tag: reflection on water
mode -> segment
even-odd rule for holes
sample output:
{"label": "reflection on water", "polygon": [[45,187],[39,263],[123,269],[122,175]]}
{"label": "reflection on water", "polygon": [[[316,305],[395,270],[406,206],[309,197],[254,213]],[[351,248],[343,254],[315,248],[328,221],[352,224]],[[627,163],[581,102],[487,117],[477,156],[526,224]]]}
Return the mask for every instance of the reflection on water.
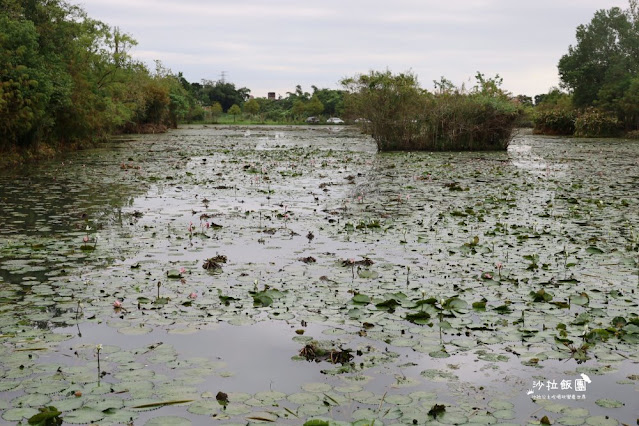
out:
{"label": "reflection on water", "polygon": [[[561,321],[568,322],[568,337],[576,340],[571,319],[588,309],[578,306],[563,308],[532,302],[530,293],[545,287],[559,302],[586,291],[597,314],[592,324],[637,314],[627,303],[636,268],[625,256],[630,226],[639,227],[636,205],[639,177],[635,144],[518,135],[507,153],[377,153],[373,142],[350,127],[254,127],[246,128],[190,126],[165,135],[142,136],[0,176],[0,334],[7,337],[0,351],[3,357],[34,342],[45,347],[37,363],[92,365],[92,354],[73,357],[72,352],[99,344],[116,345],[127,351],[161,341],[176,348],[180,359],[222,360],[231,374],[197,384],[198,393],[219,391],[253,393],[269,390],[293,393],[309,382],[323,382],[333,386],[357,384],[376,395],[347,395],[350,402],[330,411],[337,418],[350,419],[358,408],[378,409],[383,394],[398,395],[418,391],[437,392],[418,404],[422,412],[440,400],[476,413],[493,410],[486,404],[497,397],[512,402],[523,420],[539,409],[525,394],[534,378],[578,377],[575,360],[540,359],[541,369],[520,362],[534,351],[553,354],[553,334]],[[587,408],[591,415],[614,415],[629,422],[633,415],[632,393],[637,383],[620,384],[636,362],[626,349],[616,349],[629,359],[609,361],[615,372],[594,377],[587,401],[561,403]],[[436,314],[429,325],[408,324],[404,315],[414,307],[407,302],[388,312],[376,304],[403,296],[410,300],[458,296],[470,303],[485,299],[487,312],[452,314],[443,336],[450,358],[428,356],[439,344]],[[320,372],[336,366],[292,361],[307,337],[328,341],[356,351],[357,372],[334,376]],[[594,405],[594,400],[607,396],[627,403],[613,412]],[[202,269],[203,261],[220,254],[229,258],[216,272]],[[420,374],[433,368],[457,377],[451,380],[430,380]],[[503,284],[491,286],[478,278],[485,272],[504,275]],[[201,422],[202,418],[175,407],[161,410]],[[345,264],[343,260],[367,258],[374,260],[373,266]],[[516,307],[515,313],[496,313],[494,309],[502,303]],[[370,296],[372,302],[359,305],[351,300],[357,293]],[[1,361],[0,370],[20,374],[9,361]],[[526,331],[519,330],[520,311],[526,310]],[[585,251],[590,245],[602,251],[600,259]],[[502,358],[481,359],[480,348]],[[584,366],[602,367],[595,357]],[[575,284],[558,283],[575,275]],[[76,336],[58,345],[65,333]],[[126,309],[113,311],[115,299]],[[258,297],[270,290],[271,300]]]}

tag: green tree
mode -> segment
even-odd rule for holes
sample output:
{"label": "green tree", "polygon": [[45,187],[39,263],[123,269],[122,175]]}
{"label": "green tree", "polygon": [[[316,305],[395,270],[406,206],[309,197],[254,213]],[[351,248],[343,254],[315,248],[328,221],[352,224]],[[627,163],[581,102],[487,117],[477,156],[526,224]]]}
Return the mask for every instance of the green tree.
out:
{"label": "green tree", "polygon": [[210,111],[214,122],[218,122],[217,121],[219,117],[223,112],[223,110],[222,106],[219,102],[215,102],[210,107]]}
{"label": "green tree", "polygon": [[132,59],[128,51],[137,43],[128,35],[99,21],[90,18],[82,9],[63,0],[3,0],[0,10],[0,147],[19,146],[26,148],[41,142],[56,146],[73,145],[102,138],[115,131],[140,131],[147,123],[156,126],[175,126],[197,105],[184,79],[158,64],[154,75],[141,63]]}
{"label": "green tree", "polygon": [[305,105],[305,111],[306,115],[311,116],[316,116],[321,114],[324,110],[324,106],[318,97],[314,95]]}
{"label": "green tree", "polygon": [[292,107],[290,111],[292,115],[295,120],[298,120],[306,114],[306,102],[300,99],[296,99],[293,103]]}
{"label": "green tree", "polygon": [[354,119],[363,118],[371,122],[369,128],[373,137],[383,149],[398,149],[392,148],[410,144],[418,132],[418,127],[415,121],[425,106],[425,99],[416,76],[410,72],[394,75],[389,71],[382,72],[372,71],[368,74],[362,74],[355,77],[342,80],[342,84],[348,93],[345,102],[348,113]]}
{"label": "green tree", "polygon": [[572,92],[574,105],[579,108],[595,105],[598,101],[601,107],[612,108],[613,100],[621,98],[628,87],[633,76],[639,74],[639,22],[636,18],[636,1],[631,1],[631,8],[626,11],[616,7],[606,10],[597,11],[589,24],[579,26],[576,31],[577,45],[569,46],[568,53],[559,60],[558,68],[562,84]]}
{"label": "green tree", "polygon": [[23,145],[27,144],[34,139],[39,128],[46,119],[46,112],[45,108],[53,91],[52,84],[45,79],[46,70],[42,65],[43,59],[40,55],[37,41],[38,35],[35,27],[32,22],[21,20],[12,20],[7,16],[0,16],[0,145],[12,143]]}
{"label": "green tree", "polygon": [[324,89],[319,89],[313,86],[313,97],[316,97],[320,100],[324,107],[323,112],[324,113],[329,116],[340,116],[343,114],[344,106],[344,91],[340,90]]}
{"label": "green tree", "polygon": [[517,95],[516,98],[519,103],[524,106],[528,107],[532,107],[533,105],[533,98],[529,96],[525,95]]}
{"label": "green tree", "polygon": [[244,111],[249,114],[253,115],[258,114],[260,110],[260,106],[259,102],[255,99],[249,99],[244,105]]}
{"label": "green tree", "polygon": [[234,104],[228,109],[228,113],[232,115],[234,119],[234,123],[236,120],[236,116],[241,114],[242,112],[241,108],[236,104]]}
{"label": "green tree", "polygon": [[209,80],[203,80],[201,84],[194,85],[195,96],[205,105],[211,105],[215,102],[219,102],[222,106],[224,110],[228,110],[234,104],[241,105],[249,99],[250,90],[246,88],[236,88],[235,84],[227,82],[219,81],[214,82]]}

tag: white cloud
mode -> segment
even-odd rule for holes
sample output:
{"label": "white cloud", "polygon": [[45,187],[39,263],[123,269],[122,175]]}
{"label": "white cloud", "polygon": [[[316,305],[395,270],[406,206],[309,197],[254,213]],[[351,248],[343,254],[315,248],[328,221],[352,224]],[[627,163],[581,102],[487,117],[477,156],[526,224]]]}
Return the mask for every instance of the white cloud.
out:
{"label": "white cloud", "polygon": [[90,16],[120,27],[139,41],[135,56],[146,61],[158,59],[175,72],[182,71],[188,80],[217,79],[223,69],[236,85],[250,87],[255,95],[285,87],[303,86],[336,87],[340,78],[375,69],[390,69],[396,72],[413,69],[425,87],[431,88],[431,80],[444,76],[458,83],[465,82],[479,70],[489,75],[499,72],[504,78],[504,86],[513,93],[538,94],[557,84],[556,63],[574,41],[575,26],[588,22],[597,9],[628,5],[625,0],[539,0],[533,3],[508,0],[396,0],[392,3],[375,0],[304,2],[293,0],[239,0],[233,3],[219,0],[83,0]]}

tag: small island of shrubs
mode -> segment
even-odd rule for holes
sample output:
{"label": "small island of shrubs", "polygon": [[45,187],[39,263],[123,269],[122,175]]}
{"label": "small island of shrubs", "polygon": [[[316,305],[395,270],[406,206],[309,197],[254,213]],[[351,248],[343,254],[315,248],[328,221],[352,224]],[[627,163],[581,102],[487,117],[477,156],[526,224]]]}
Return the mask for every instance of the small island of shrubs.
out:
{"label": "small island of shrubs", "polygon": [[498,75],[494,78],[486,78],[481,72],[476,75],[477,84],[471,89],[457,87],[444,78],[435,83],[435,90],[431,92],[420,88],[416,76],[411,73],[393,74],[389,71],[383,72],[371,71],[370,73],[343,80],[342,84],[346,88],[345,103],[347,113],[356,120],[364,123],[364,129],[372,135],[380,151],[426,150],[431,151],[484,151],[505,150],[510,142],[512,133],[521,111],[516,102],[500,87],[502,80]]}

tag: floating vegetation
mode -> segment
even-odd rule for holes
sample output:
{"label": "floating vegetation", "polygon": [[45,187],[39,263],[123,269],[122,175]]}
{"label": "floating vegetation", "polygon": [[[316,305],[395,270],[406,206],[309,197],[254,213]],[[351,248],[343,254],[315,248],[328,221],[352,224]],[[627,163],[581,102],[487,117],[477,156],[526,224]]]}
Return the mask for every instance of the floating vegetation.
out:
{"label": "floating vegetation", "polygon": [[306,344],[299,352],[299,356],[309,361],[313,361],[317,362],[326,361],[332,364],[345,364],[350,362],[354,358],[353,354],[353,350],[334,347],[332,347],[332,342],[317,341],[313,340]]}
{"label": "floating vegetation", "polygon": [[205,270],[221,272],[222,268],[221,264],[227,262],[227,256],[223,255],[217,255],[213,257],[205,260],[202,266]]}
{"label": "floating vegetation", "polygon": [[[188,421],[204,416],[231,423],[266,422],[301,424],[310,419],[381,424],[537,422],[593,424],[634,423],[632,408],[639,380],[633,374],[639,359],[639,231],[636,160],[638,143],[552,139],[525,135],[515,138],[508,152],[376,154],[374,143],[347,127],[336,133],[323,129],[261,128],[245,139],[239,129],[190,127],[165,135],[141,136],[139,141],[79,153],[26,170],[20,175],[2,175],[0,253],[0,415],[5,422],[25,422],[46,407],[55,407],[66,424]],[[573,388],[585,374],[586,399],[558,400],[559,395],[581,395]],[[572,393],[560,387],[561,380],[571,381]],[[436,405],[445,408],[441,414],[429,413]],[[120,169],[131,161],[137,167]]]}

